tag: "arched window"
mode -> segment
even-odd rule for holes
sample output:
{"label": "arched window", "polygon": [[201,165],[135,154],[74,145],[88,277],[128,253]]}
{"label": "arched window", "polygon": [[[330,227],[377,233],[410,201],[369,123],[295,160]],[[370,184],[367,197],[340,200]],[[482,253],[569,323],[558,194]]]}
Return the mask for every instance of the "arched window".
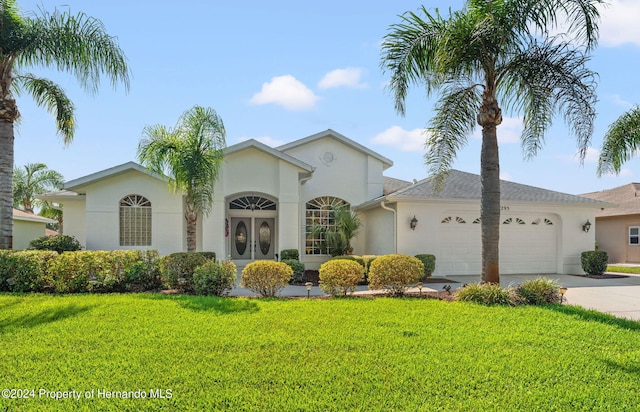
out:
{"label": "arched window", "polygon": [[120,202],[119,207],[120,236],[119,234],[120,246],[152,246],[152,215],[151,202],[146,198],[142,196],[133,194],[125,196]]}
{"label": "arched window", "polygon": [[333,210],[338,207],[345,206],[349,207],[349,204],[343,200],[338,198],[327,196],[323,196],[311,200],[306,204],[305,225],[305,253],[308,255],[318,255],[327,254],[331,251],[323,250],[323,231],[319,228],[331,229],[335,228],[335,221],[333,215]]}

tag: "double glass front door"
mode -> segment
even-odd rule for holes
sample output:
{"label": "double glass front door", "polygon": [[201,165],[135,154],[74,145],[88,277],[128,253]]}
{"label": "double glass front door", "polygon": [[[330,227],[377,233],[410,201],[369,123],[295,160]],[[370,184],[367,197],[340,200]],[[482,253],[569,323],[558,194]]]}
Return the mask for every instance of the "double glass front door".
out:
{"label": "double glass front door", "polygon": [[231,255],[233,259],[240,260],[249,260],[272,259],[275,257],[274,252],[275,245],[274,244],[275,232],[274,228],[275,218],[241,217],[231,217]]}

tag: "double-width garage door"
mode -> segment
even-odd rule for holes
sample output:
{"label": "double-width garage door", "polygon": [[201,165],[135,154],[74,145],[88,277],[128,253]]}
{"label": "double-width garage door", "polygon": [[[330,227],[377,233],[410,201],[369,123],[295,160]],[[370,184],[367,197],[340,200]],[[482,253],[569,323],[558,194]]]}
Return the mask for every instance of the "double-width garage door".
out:
{"label": "double-width garage door", "polygon": [[[557,272],[557,242],[559,226],[557,219],[550,215],[503,215],[501,216],[500,249],[500,272],[504,274],[548,274]],[[480,274],[481,270],[481,240],[480,219],[462,215],[453,214],[443,218],[439,226],[439,251],[436,261],[438,274],[449,275]]]}

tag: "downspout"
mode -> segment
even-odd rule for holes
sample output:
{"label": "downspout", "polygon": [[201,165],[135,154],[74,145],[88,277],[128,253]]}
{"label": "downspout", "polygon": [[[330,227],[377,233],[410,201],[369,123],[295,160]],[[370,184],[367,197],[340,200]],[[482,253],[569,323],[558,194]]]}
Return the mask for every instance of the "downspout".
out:
{"label": "downspout", "polygon": [[385,205],[385,201],[383,199],[380,204],[381,208],[385,210],[390,211],[394,214],[393,221],[393,230],[394,248],[394,252],[392,253],[397,253],[397,215],[396,210],[393,209]]}

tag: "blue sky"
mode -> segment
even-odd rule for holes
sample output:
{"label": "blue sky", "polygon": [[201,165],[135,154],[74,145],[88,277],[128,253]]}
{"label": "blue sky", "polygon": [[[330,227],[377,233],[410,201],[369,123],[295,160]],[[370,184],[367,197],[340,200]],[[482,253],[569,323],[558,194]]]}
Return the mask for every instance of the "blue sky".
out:
{"label": "blue sky", "polygon": [[[391,24],[399,22],[398,14],[420,8],[460,9],[464,1],[335,1],[312,2],[273,0],[268,2],[253,0],[232,2],[187,0],[178,3],[161,0],[122,0],[100,1],[72,0],[17,0],[23,14],[39,10],[68,9],[99,18],[125,51],[132,73],[130,92],[121,87],[114,89],[105,81],[96,97],[82,91],[73,77],[43,68],[29,68],[31,72],[52,79],[64,87],[77,109],[77,129],[74,142],[66,148],[56,134],[53,117],[24,95],[17,99],[22,118],[16,130],[15,163],[19,166],[29,162],[43,162],[69,180],[136,159],[136,148],[145,125],[174,125],[180,114],[196,104],[215,108],[225,123],[228,146],[252,137],[274,147],[331,128],[395,161],[385,175],[408,180],[426,178],[422,130],[428,124],[436,98],[427,99],[420,88],[414,88],[408,97],[406,117],[396,114],[392,96],[385,87],[389,78],[380,71],[381,41]],[[637,72],[640,61],[640,3],[636,0],[610,0],[610,6],[601,11],[600,42],[588,66],[599,74],[597,116],[592,144],[584,166],[576,158],[576,143],[559,117],[545,139],[545,147],[534,160],[524,161],[519,142],[520,122],[518,113],[504,113],[504,123],[498,128],[502,178],[516,182],[576,194],[610,188],[640,180],[640,162],[636,159],[627,163],[619,176],[596,177],[597,158],[607,127],[621,114],[640,103],[640,83]],[[479,174],[480,130],[458,154],[454,168]]]}

